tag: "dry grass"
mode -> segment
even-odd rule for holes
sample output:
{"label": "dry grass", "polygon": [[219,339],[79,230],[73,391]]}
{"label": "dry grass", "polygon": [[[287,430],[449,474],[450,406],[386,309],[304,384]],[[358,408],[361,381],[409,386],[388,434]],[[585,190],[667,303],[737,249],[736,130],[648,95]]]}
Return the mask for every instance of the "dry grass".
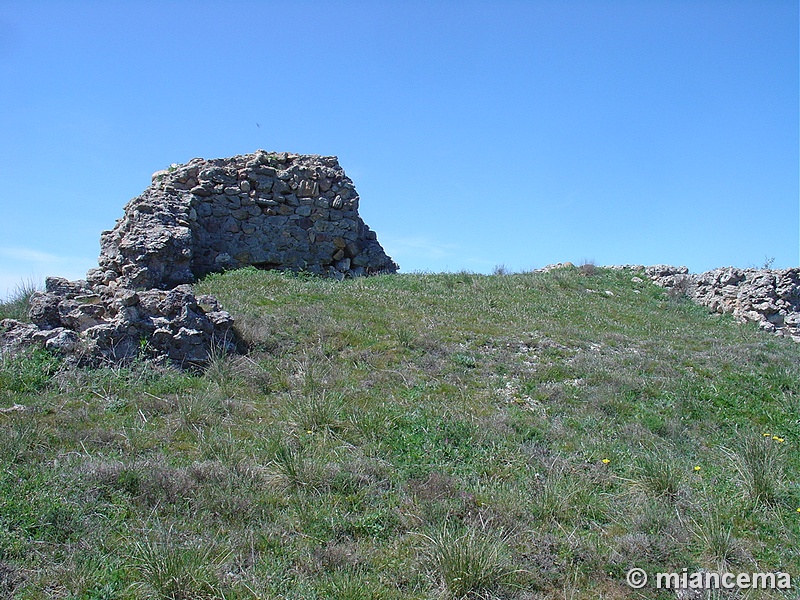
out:
{"label": "dry grass", "polygon": [[800,347],[685,302],[672,302],[663,289],[630,281],[634,273],[583,267],[540,273],[398,275],[339,282],[245,269],[207,278],[197,288],[216,295],[235,316],[250,348],[247,356],[217,355],[203,374],[183,373],[142,362],[123,368],[88,371],[68,369],[44,352],[0,360],[1,407],[21,404],[25,409],[0,413],[0,591],[25,599],[49,597],[106,598],[166,597],[430,599],[437,596],[518,599],[631,597],[623,576],[632,565],[652,572],[696,566],[800,573],[800,506],[797,408],[800,404]]}

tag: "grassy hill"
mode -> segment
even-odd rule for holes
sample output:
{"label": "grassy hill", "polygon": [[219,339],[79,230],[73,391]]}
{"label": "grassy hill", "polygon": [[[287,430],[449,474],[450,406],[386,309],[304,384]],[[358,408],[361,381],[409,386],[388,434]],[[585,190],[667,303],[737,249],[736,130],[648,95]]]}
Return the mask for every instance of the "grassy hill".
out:
{"label": "grassy hill", "polygon": [[[247,269],[209,277],[195,288],[216,295],[235,316],[250,352],[245,356],[215,356],[205,374],[190,374],[143,363],[95,371],[62,368],[58,360],[40,351],[0,360],[0,407],[25,406],[0,413],[0,598],[114,598],[509,598],[528,599],[675,598],[674,592],[629,589],[624,575],[634,565],[650,572],[678,570],[787,571],[800,580],[800,346],[673,297],[631,272],[588,268],[489,276],[464,273],[381,276],[340,282]],[[797,593],[759,591],[751,598],[797,598]]]}

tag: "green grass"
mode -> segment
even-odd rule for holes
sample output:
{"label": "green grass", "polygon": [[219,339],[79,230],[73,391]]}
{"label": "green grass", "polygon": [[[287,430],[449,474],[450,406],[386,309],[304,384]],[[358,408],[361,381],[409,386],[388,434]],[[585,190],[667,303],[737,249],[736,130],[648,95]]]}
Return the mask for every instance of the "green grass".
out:
{"label": "green grass", "polygon": [[784,570],[800,578],[800,346],[675,297],[646,282],[631,282],[634,273],[590,268],[485,276],[466,273],[396,275],[337,281],[247,269],[209,277],[195,288],[216,295],[234,315],[249,352],[246,356],[216,354],[205,374],[188,374],[140,362],[128,367],[90,371],[70,368],[41,350],[0,359],[0,408],[26,407],[0,413],[0,595],[16,598],[289,598],[394,599],[463,598],[550,599],[639,598],[625,584],[625,572],[633,566],[655,571],[726,567],[747,572]]}
{"label": "green grass", "polygon": [[28,322],[28,303],[30,296],[40,288],[33,279],[20,283],[6,300],[0,301],[0,320],[9,318],[24,322]]}

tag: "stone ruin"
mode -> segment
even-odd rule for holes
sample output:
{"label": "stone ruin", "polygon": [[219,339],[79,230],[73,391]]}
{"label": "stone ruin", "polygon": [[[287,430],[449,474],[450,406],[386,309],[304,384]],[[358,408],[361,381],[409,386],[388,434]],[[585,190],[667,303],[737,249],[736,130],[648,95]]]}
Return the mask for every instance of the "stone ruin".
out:
{"label": "stone ruin", "polygon": [[[607,266],[603,268],[643,273],[658,286],[666,288],[672,297],[686,297],[716,313],[730,314],[740,322],[755,322],[763,330],[800,342],[800,268],[778,270],[753,268],[741,269],[732,267],[720,268],[698,274],[691,274],[686,266],[657,265],[651,266],[626,264]],[[549,264],[535,272],[543,272],[576,267],[571,262]],[[633,281],[641,282],[640,278],[634,276]]]}
{"label": "stone ruin", "polygon": [[[80,365],[120,364],[139,356],[163,358],[181,366],[203,366],[217,349],[230,352],[239,349],[232,318],[212,296],[195,296],[189,284],[210,273],[246,266],[308,272],[338,278],[397,272],[398,268],[358,214],[359,195],[335,158],[260,151],[253,154],[213,160],[196,159],[153,174],[152,185],[126,205],[123,217],[111,231],[102,232],[98,268],[89,270],[86,280],[72,282],[56,277],[47,278],[45,292],[35,292],[29,301],[30,324],[8,319],[0,321],[0,353],[35,344],[49,349]],[[800,341],[800,269],[773,270],[725,268],[691,275],[685,267],[659,266],[616,267],[643,270],[656,284],[691,298],[717,312],[730,313],[739,320],[757,322],[763,329]]]}
{"label": "stone ruin", "polygon": [[6,351],[32,345],[44,347],[67,358],[68,362],[90,366],[98,366],[125,363],[137,357],[166,359],[182,367],[202,367],[214,352],[236,352],[238,343],[233,327],[233,319],[211,295],[195,296],[190,285],[180,285],[170,290],[139,290],[112,285],[93,285],[84,280],[72,281],[56,277],[47,277],[45,292],[35,292],[30,299],[29,317],[33,323],[28,324],[10,319],[0,320],[0,350]]}
{"label": "stone ruin", "polygon": [[760,269],[719,268],[700,274],[690,274],[688,268],[661,265],[644,268],[646,275],[657,284],[678,294],[686,296],[717,313],[731,314],[740,322],[751,321],[757,323],[762,329],[800,342],[800,268],[794,268],[778,270]]}
{"label": "stone ruin", "polygon": [[86,280],[72,282],[56,277],[47,278],[45,291],[34,293],[30,301],[30,324],[8,319],[0,321],[0,352],[31,345],[43,346],[79,364],[118,364],[142,355],[167,359],[181,366],[202,366],[216,350],[231,351],[238,347],[232,318],[212,296],[195,296],[189,284],[210,273],[250,266],[261,268],[309,272],[341,279],[397,271],[399,266],[388,257],[372,232],[358,215],[359,196],[335,157],[257,151],[253,154],[213,160],[196,159],[153,174],[152,183],[142,194],[129,202],[113,230],[101,233],[99,267],[89,270]]}
{"label": "stone ruin", "polygon": [[166,289],[192,282],[209,273],[252,265],[260,268],[304,271],[338,278],[396,272],[399,268],[385,253],[374,234],[358,215],[359,197],[352,182],[339,165],[337,158],[260,151],[254,154],[214,160],[194,159],[188,163],[155,173],[150,187],[126,206],[124,216],[112,231],[102,232],[99,269],[88,272],[88,281],[93,284],[107,284],[112,281],[137,289]]}

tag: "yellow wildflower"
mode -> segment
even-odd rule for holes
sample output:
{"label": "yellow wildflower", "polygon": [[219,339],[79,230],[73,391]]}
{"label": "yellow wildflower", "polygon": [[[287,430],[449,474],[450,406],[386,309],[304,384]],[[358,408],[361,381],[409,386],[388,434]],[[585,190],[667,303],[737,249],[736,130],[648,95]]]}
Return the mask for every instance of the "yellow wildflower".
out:
{"label": "yellow wildflower", "polygon": [[606,458],[604,458],[600,461],[604,464],[608,464],[610,463],[610,459]]}

